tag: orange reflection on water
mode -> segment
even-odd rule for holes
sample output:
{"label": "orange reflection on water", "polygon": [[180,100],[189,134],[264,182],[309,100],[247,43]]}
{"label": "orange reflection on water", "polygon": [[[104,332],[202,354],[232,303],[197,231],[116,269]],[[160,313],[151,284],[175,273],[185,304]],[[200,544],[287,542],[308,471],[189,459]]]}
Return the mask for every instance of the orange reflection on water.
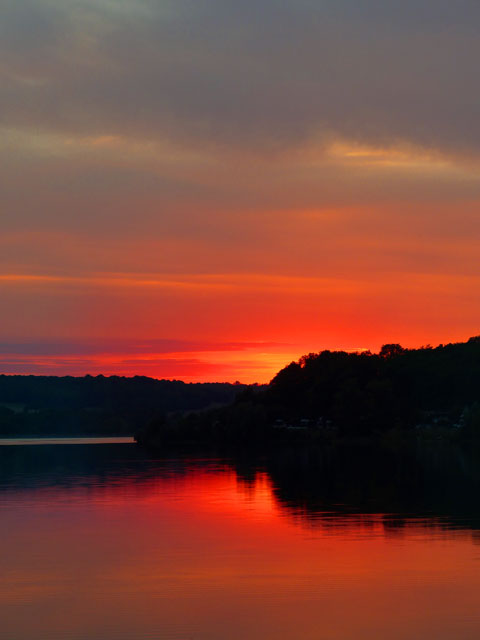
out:
{"label": "orange reflection on water", "polygon": [[480,591],[479,553],[469,532],[446,530],[426,522],[410,522],[401,528],[402,536],[392,535],[383,514],[319,514],[314,518],[286,507],[277,498],[269,476],[265,472],[244,478],[222,463],[210,469],[183,463],[182,469],[174,467],[158,476],[140,476],[98,480],[61,487],[14,491],[5,496],[0,541],[2,549],[0,599],[4,637],[17,639],[144,638],[266,639],[353,639],[473,638],[479,633],[478,598]]}

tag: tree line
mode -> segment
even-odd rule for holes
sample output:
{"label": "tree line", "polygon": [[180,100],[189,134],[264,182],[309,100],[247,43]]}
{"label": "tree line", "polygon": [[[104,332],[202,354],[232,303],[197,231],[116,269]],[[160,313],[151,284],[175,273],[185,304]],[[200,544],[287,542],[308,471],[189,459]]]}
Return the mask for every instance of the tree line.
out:
{"label": "tree line", "polygon": [[283,368],[265,388],[248,387],[240,391],[233,403],[226,407],[154,420],[138,434],[141,442],[252,442],[306,440],[317,440],[335,437],[368,437],[392,432],[455,433],[462,437],[480,437],[480,337],[474,337],[465,342],[408,350],[397,344],[385,344],[378,353],[365,352],[325,351],[305,355]]}
{"label": "tree line", "polygon": [[130,435],[157,417],[167,415],[172,412],[182,412],[203,409],[210,406],[231,403],[243,385],[223,383],[186,383],[176,380],[158,380],[146,377],[95,376],[73,377],[0,375],[0,436],[42,435]]}

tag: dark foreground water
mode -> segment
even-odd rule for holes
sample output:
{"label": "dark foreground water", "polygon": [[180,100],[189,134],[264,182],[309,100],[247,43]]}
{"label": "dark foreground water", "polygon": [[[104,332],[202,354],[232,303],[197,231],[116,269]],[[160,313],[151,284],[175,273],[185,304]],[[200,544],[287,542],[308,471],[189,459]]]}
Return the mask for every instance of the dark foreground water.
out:
{"label": "dark foreground water", "polygon": [[268,456],[151,455],[130,443],[0,446],[0,638],[11,640],[190,640],[372,640],[477,640],[480,636],[480,467],[474,452],[449,449],[396,451],[366,449],[279,451]]}

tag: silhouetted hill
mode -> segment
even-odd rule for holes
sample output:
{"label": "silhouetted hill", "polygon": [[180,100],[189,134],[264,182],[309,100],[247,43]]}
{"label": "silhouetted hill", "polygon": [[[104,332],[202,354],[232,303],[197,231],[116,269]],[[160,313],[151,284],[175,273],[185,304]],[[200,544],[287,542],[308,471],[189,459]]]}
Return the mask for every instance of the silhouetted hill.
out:
{"label": "silhouetted hill", "polygon": [[186,383],[179,381],[158,380],[146,377],[91,376],[73,377],[0,375],[0,436],[43,435],[130,435],[156,417],[165,415],[169,413],[203,409],[210,406],[231,403],[243,386],[224,383]]}
{"label": "silhouetted hill", "polygon": [[449,434],[466,437],[480,435],[480,336],[463,343],[441,345],[435,348],[404,349],[398,344],[384,345],[378,354],[323,351],[306,355],[282,369],[265,388],[245,388],[231,406],[150,423],[149,428],[139,434],[139,439],[148,442],[259,442],[363,437],[390,432],[415,432],[427,437]]}

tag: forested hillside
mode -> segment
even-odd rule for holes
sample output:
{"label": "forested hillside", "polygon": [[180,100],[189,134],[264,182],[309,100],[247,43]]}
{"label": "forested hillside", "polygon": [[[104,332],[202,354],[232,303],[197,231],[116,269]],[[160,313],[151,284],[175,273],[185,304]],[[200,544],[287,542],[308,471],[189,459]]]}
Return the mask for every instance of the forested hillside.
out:
{"label": "forested hillside", "polygon": [[480,433],[480,337],[473,337],[468,342],[405,350],[398,344],[384,345],[378,354],[325,351],[306,355],[282,369],[266,388],[245,388],[230,406],[152,422],[146,431],[139,434],[140,440],[151,442],[245,442],[370,436],[391,431],[403,432],[454,431],[461,437],[477,437]]}
{"label": "forested hillside", "polygon": [[130,435],[157,416],[177,412],[202,409],[214,405],[230,403],[244,386],[224,383],[186,383],[179,381],[158,380],[145,377],[128,378],[113,376],[109,377],[99,376],[72,377],[0,375],[0,435],[6,436],[19,435]]}

